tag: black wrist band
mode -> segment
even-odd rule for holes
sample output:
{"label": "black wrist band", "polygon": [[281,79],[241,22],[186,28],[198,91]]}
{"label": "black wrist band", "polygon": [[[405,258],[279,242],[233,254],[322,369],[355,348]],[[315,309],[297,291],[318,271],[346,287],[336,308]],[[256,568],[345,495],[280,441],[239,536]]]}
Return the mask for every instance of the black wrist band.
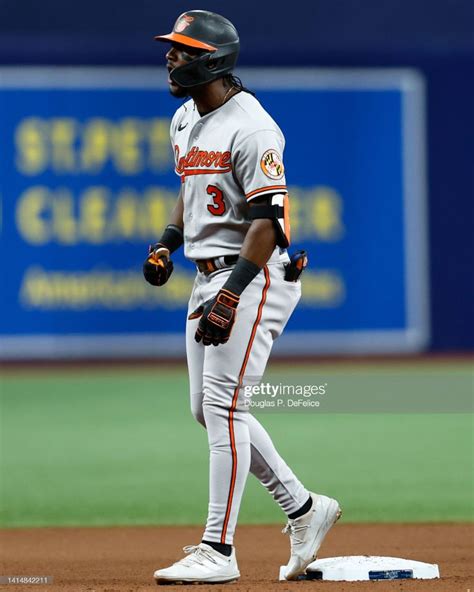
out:
{"label": "black wrist band", "polygon": [[240,256],[235,267],[228,279],[224,284],[223,288],[239,296],[258,274],[262,269],[252,262]]}
{"label": "black wrist band", "polygon": [[183,232],[181,228],[175,225],[170,224],[166,227],[161,239],[157,242],[165,247],[172,253],[178,249],[182,245],[184,241],[183,236]]}

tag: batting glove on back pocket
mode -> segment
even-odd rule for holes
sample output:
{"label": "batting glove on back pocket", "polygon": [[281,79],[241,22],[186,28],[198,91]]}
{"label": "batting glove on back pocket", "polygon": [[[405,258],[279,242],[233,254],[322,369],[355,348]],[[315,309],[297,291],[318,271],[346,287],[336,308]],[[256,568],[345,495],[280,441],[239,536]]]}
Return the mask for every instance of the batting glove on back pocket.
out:
{"label": "batting glove on back pocket", "polygon": [[285,273],[284,280],[290,282],[297,282],[302,274],[306,268],[308,264],[308,259],[306,250],[301,250],[294,253],[290,256],[290,261],[285,267]]}
{"label": "batting glove on back pocket", "polygon": [[215,297],[206,302],[189,316],[189,319],[201,318],[194,338],[198,342],[202,341],[204,346],[224,344],[228,342],[235,320],[237,307],[239,303],[239,297],[228,290],[221,289]]}

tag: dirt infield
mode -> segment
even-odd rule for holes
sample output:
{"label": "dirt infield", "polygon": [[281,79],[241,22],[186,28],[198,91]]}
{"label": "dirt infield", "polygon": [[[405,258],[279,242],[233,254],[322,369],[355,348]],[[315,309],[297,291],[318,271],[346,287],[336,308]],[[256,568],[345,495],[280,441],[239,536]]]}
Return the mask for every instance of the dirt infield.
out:
{"label": "dirt infield", "polygon": [[[288,540],[276,526],[239,526],[236,542],[239,564],[242,575],[239,582],[230,585],[198,586],[169,586],[163,590],[193,590],[218,592],[225,589],[234,592],[261,590],[278,592],[315,589],[330,592],[356,592],[368,590],[379,592],[412,590],[416,592],[474,592],[473,555],[474,530],[472,525],[453,524],[401,525],[372,525],[338,524],[329,534],[320,553],[320,557],[364,554],[397,556],[440,564],[441,580],[350,583],[330,582],[306,582],[278,583],[278,567],[288,561]],[[11,529],[0,531],[2,563],[1,575],[41,575],[54,577],[54,584],[33,586],[36,590],[104,592],[133,592],[158,589],[154,583],[152,576],[154,570],[167,565],[181,557],[180,547],[200,541],[201,528],[187,527],[116,527],[112,528],[75,528]],[[3,590],[32,590],[32,586],[2,585]]]}

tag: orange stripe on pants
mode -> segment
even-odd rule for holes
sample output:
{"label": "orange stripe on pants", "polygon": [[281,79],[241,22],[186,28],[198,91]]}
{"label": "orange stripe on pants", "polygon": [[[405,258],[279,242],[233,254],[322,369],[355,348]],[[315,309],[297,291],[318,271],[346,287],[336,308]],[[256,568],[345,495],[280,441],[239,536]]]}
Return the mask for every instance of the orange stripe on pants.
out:
{"label": "orange stripe on pants", "polygon": [[262,297],[258,308],[256,320],[255,320],[247,347],[243,363],[239,375],[238,384],[235,389],[229,413],[228,421],[230,442],[232,457],[232,467],[231,478],[225,515],[220,543],[225,544],[227,529],[230,516],[235,485],[237,470],[237,457],[233,421],[234,413],[237,403],[240,389],[257,329],[262,315],[263,307],[266,301],[268,291],[270,284],[270,275],[267,266],[264,267],[265,283],[262,292]]}

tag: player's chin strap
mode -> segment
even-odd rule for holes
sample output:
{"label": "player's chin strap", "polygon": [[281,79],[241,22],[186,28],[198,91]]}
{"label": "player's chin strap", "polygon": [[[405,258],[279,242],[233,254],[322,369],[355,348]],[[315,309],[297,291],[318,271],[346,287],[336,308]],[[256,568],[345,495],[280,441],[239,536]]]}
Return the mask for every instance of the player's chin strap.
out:
{"label": "player's chin strap", "polygon": [[269,219],[273,221],[276,232],[276,244],[282,248],[287,248],[290,243],[289,203],[288,194],[276,194],[266,197],[266,203],[253,204],[249,209],[249,215],[252,220],[259,219]]}

